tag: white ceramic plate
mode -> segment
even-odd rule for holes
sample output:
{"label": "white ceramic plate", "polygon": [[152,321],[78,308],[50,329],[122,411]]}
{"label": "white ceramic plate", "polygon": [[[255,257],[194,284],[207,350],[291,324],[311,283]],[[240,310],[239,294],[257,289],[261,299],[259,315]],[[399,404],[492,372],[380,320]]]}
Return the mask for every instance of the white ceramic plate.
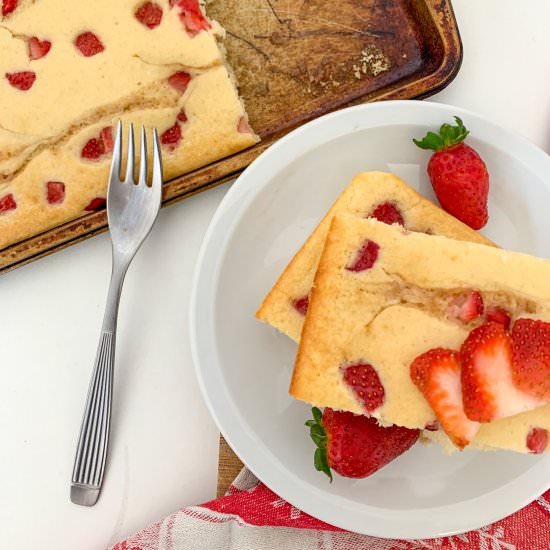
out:
{"label": "white ceramic plate", "polygon": [[357,106],[322,117],[292,132],[260,156],[240,177],[223,200],[206,234],[197,265],[191,311],[191,337],[196,368],[209,409],[231,447],[260,479],[287,501],[321,520],[352,531],[384,537],[427,538],[463,532],[491,523],[523,507],[550,487],[550,456],[524,456],[508,452],[482,453],[470,450],[447,457],[436,446],[426,447],[419,444],[371,477],[360,481],[336,477],[332,484],[312,466],[314,446],[303,423],[310,416],[310,407],[289,397],[287,391],[296,344],[254,318],[254,313],[281,271],[355,173],[366,170],[393,170],[429,198],[433,195],[424,169],[430,154],[419,149],[410,141],[459,114],[471,132],[468,142],[485,158],[491,176],[490,221],[483,233],[503,246],[550,258],[550,157],[518,135],[463,109],[428,102],[400,101]]}

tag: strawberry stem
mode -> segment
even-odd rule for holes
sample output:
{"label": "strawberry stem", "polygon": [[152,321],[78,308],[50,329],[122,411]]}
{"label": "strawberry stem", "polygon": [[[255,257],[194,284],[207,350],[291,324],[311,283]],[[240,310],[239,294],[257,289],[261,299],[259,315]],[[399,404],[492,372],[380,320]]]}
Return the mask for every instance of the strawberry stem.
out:
{"label": "strawberry stem", "polygon": [[413,141],[419,148],[437,151],[449,148],[463,142],[469,133],[462,121],[458,116],[455,116],[456,125],[446,123],[442,124],[439,130],[439,133],[429,132],[421,140],[413,139]]}
{"label": "strawberry stem", "polygon": [[332,473],[328,462],[327,449],[327,443],[328,437],[322,420],[323,412],[318,408],[313,406],[312,411],[313,419],[307,420],[304,424],[310,428],[310,435],[317,447],[314,456],[314,465],[317,471],[320,471],[326,474],[332,483]]}

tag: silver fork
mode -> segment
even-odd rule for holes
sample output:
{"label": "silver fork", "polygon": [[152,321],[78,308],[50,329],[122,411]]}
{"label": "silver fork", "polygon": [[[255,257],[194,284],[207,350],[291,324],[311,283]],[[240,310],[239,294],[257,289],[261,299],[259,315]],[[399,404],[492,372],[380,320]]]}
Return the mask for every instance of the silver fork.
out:
{"label": "silver fork", "polygon": [[161,201],[162,163],[157,132],[153,130],[153,170],[152,185],[148,187],[147,144],[143,126],[141,132],[141,149],[138,182],[136,186],[134,175],[134,143],[133,126],[129,126],[129,135],[126,174],[124,181],[120,181],[122,153],[122,125],[119,120],[116,135],[107,196],[107,211],[112,247],[112,271],[103,323],[83,417],[73,470],[70,496],[73,503],[90,507],[96,503],[101,489],[107,454],[111,410],[117,315],[122,286],[127,269],[137,251],[151,230],[158,213]]}

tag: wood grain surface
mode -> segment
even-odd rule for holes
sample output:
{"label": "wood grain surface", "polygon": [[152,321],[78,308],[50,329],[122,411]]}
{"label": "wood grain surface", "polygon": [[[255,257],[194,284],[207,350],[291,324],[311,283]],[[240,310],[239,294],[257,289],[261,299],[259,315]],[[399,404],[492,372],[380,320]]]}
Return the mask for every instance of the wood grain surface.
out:
{"label": "wood grain surface", "polygon": [[243,464],[224,439],[220,434],[219,447],[218,476],[217,487],[217,496],[219,497],[224,495],[231,484],[242,468]]}
{"label": "wood grain surface", "polygon": [[[210,16],[220,21],[228,33],[225,42],[228,59],[236,74],[252,125],[263,140],[256,146],[165,183],[163,191],[164,206],[233,178],[275,141],[298,125],[338,108],[368,101],[425,97],[444,87],[457,73],[462,57],[462,48],[450,0],[340,0],[336,8],[325,0],[213,0],[208,7]],[[0,251],[0,272],[22,265],[106,230],[107,221],[105,210],[84,216]]]}

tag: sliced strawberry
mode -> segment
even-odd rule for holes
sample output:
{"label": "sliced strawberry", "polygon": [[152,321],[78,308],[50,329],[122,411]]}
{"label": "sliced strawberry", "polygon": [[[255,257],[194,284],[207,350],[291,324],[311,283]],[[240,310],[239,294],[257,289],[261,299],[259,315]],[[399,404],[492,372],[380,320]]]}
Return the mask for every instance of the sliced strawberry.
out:
{"label": "sliced strawberry", "polygon": [[418,440],[420,430],[413,430],[397,426],[382,427],[374,418],[362,415],[355,415],[349,412],[335,411],[326,407],[323,413],[317,408],[312,408],[313,418],[305,423],[310,429],[310,435],[317,447],[314,457],[314,464],[317,470],[325,473],[332,480],[331,468],[340,475],[352,478],[363,478],[372,474],[405,452]]}
{"label": "sliced strawberry", "polygon": [[14,198],[13,194],[10,193],[0,198],[0,214],[3,214],[9,211],[14,210],[17,206],[17,204]]}
{"label": "sliced strawberry", "polygon": [[65,196],[65,184],[61,182],[54,181],[50,181],[46,183],[47,189],[47,200],[49,204],[60,204],[64,202]]}
{"label": "sliced strawberry", "polygon": [[192,37],[196,36],[200,31],[210,29],[211,25],[205,17],[200,9],[198,0],[178,0],[174,2],[170,0],[170,6],[177,5],[180,9],[179,16],[188,34]]}
{"label": "sliced strawberry", "polygon": [[414,360],[410,368],[411,379],[423,394],[435,413],[442,428],[457,447],[462,449],[470,443],[475,436],[479,428],[479,424],[470,420],[466,415],[463,406],[463,400],[461,384],[461,367],[458,352],[449,349],[435,348],[421,355]]}
{"label": "sliced strawberry", "polygon": [[383,404],[385,399],[385,393],[384,388],[376,371],[373,366],[367,363],[356,363],[341,367],[344,382],[350,388],[352,392],[361,404],[366,412],[370,414]]}
{"label": "sliced strawberry", "polygon": [[369,216],[389,225],[394,224],[398,224],[404,227],[404,220],[400,211],[394,203],[389,202],[385,202],[378,205],[372,212]]}
{"label": "sliced strawberry", "polygon": [[112,152],[114,147],[114,141],[112,133],[112,128],[109,126],[102,129],[100,133],[100,138],[103,144],[104,154],[108,154]]}
{"label": "sliced strawberry", "polygon": [[514,364],[514,381],[516,386],[525,393],[546,401],[550,401],[550,323],[537,320],[521,318],[513,324],[512,333]]}
{"label": "sliced strawberry", "polygon": [[247,120],[245,116],[244,115],[239,118],[239,119],[237,127],[238,132],[241,133],[249,134],[253,133],[253,131],[249,125]]}
{"label": "sliced strawberry", "polygon": [[456,296],[449,302],[448,313],[450,317],[457,318],[466,323],[479,317],[483,314],[484,308],[484,302],[479,292],[475,291],[470,291],[469,293]]}
{"label": "sliced strawberry", "polygon": [[177,118],[178,121],[182,123],[186,123],[188,120],[188,119],[184,110],[182,109],[178,115]]}
{"label": "sliced strawberry", "polygon": [[356,272],[360,272],[372,268],[378,257],[379,249],[379,245],[373,241],[369,240],[365,240],[359,250],[355,259],[351,265],[346,266],[346,270]]}
{"label": "sliced strawberry", "polygon": [[36,60],[41,58],[47,55],[51,48],[51,42],[47,40],[40,40],[36,37],[30,37],[27,42],[28,46],[28,52],[30,60]]}
{"label": "sliced strawberry", "polygon": [[105,148],[102,139],[92,138],[87,141],[81,152],[81,157],[89,160],[99,160],[105,152]]}
{"label": "sliced strawberry", "polygon": [[3,0],[2,5],[2,15],[5,16],[12,12],[16,9],[18,4],[18,0]]}
{"label": "sliced strawberry", "polygon": [[22,91],[26,91],[30,89],[33,85],[36,79],[36,74],[31,71],[19,71],[21,72],[7,73],[4,75],[12,86]]}
{"label": "sliced strawberry", "polygon": [[460,352],[460,358],[462,366],[462,382],[464,409],[469,419],[481,422],[488,422],[532,409],[542,404],[541,401],[519,390],[514,383],[513,372],[513,343],[511,337],[501,324],[489,322],[473,330],[462,345]]}
{"label": "sliced strawberry", "polygon": [[99,38],[93,33],[88,31],[78,35],[75,39],[74,44],[85,57],[90,57],[102,52],[105,48],[103,44]]}
{"label": "sliced strawberry", "polygon": [[182,133],[181,128],[177,120],[174,125],[166,130],[161,136],[160,140],[162,144],[168,146],[169,149],[175,149],[181,140],[182,138]]}
{"label": "sliced strawberry", "polygon": [[309,295],[293,300],[292,304],[295,310],[299,313],[304,316],[306,315],[309,304]]}
{"label": "sliced strawberry", "polygon": [[163,10],[158,4],[153,2],[147,1],[140,6],[136,11],[134,15],[139,22],[150,29],[157,27],[161,22],[163,14]]}
{"label": "sliced strawberry", "polygon": [[106,199],[101,197],[97,197],[93,199],[92,199],[90,203],[83,209],[86,211],[96,211],[102,209],[106,206]]}
{"label": "sliced strawberry", "polygon": [[174,88],[182,94],[186,91],[188,85],[191,79],[191,75],[184,71],[180,71],[171,75],[168,79],[168,83]]}
{"label": "sliced strawberry", "polygon": [[539,427],[533,427],[529,432],[526,438],[526,445],[529,450],[534,454],[539,454],[545,451],[548,446],[548,441],[549,435],[547,430]]}
{"label": "sliced strawberry", "polygon": [[495,306],[491,306],[486,308],[485,315],[487,321],[499,323],[504,326],[505,329],[509,329],[511,321],[511,318],[509,314],[505,309]]}

